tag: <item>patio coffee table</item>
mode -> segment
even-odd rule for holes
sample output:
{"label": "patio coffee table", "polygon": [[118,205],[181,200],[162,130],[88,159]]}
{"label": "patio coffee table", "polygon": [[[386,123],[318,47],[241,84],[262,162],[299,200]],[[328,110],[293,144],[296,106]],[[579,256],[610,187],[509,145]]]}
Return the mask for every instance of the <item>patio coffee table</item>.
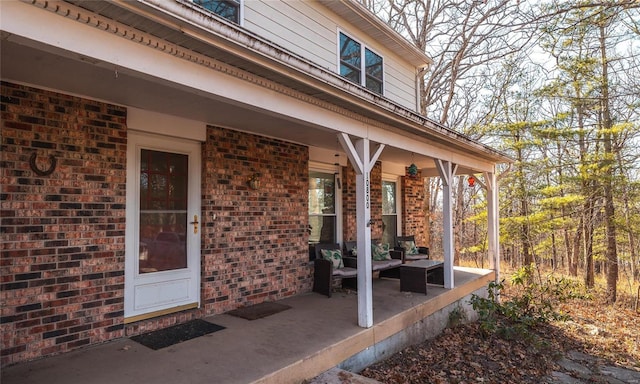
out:
{"label": "patio coffee table", "polygon": [[427,294],[427,285],[430,284],[444,286],[444,266],[443,261],[433,260],[420,260],[417,261],[401,265],[400,270],[400,290]]}

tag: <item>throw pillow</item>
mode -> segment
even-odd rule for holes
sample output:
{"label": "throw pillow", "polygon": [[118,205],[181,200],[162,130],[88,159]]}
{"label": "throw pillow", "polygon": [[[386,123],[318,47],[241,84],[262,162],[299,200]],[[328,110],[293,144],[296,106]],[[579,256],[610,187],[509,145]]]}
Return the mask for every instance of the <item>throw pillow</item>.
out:
{"label": "throw pillow", "polygon": [[400,247],[402,247],[405,251],[407,255],[415,255],[419,253],[418,249],[414,241],[400,241]]}
{"label": "throw pillow", "polygon": [[323,259],[331,261],[333,265],[334,269],[339,269],[344,267],[341,250],[337,249],[339,250],[322,249],[321,252]]}
{"label": "throw pillow", "polygon": [[389,244],[372,244],[372,258],[374,261],[391,260],[391,257],[389,251]]}

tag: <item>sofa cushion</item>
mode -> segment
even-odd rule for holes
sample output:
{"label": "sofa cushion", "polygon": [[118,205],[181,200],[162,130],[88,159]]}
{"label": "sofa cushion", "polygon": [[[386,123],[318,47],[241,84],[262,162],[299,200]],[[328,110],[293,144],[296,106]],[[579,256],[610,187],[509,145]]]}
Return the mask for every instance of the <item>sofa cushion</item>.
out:
{"label": "sofa cushion", "polygon": [[412,261],[428,259],[430,257],[426,254],[415,254],[411,255],[405,254],[405,261]]}
{"label": "sofa cushion", "polygon": [[340,269],[344,267],[342,256],[342,253],[340,249],[322,249],[321,252],[323,259],[331,261],[334,269]]}
{"label": "sofa cushion", "polygon": [[389,268],[390,267],[398,266],[402,264],[402,260],[400,259],[392,259],[388,261]]}
{"label": "sofa cushion", "polygon": [[389,260],[382,260],[378,261],[372,260],[372,270],[375,271],[387,269],[397,266],[401,265],[402,261],[399,259],[391,259]]}
{"label": "sofa cushion", "polygon": [[333,276],[350,277],[357,276],[357,269],[348,267],[344,267],[342,268],[333,270]]}
{"label": "sofa cushion", "polygon": [[388,260],[383,260],[375,261],[377,260],[372,260],[372,270],[375,271],[380,270],[387,269],[390,265]]}
{"label": "sofa cushion", "polygon": [[405,250],[405,254],[408,255],[416,255],[420,252],[419,251],[414,241],[399,241],[399,245]]}

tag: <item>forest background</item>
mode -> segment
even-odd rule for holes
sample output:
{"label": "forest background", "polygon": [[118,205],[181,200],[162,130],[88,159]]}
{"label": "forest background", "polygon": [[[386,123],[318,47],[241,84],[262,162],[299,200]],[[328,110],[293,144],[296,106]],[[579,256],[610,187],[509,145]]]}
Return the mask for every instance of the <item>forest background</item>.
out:
{"label": "forest background", "polygon": [[[422,76],[422,113],[450,128],[502,151],[515,159],[514,163],[500,170],[500,226],[501,260],[514,268],[534,264],[583,279],[586,288],[593,287],[597,277],[602,276],[606,282],[606,302],[615,304],[621,294],[627,299],[640,295],[640,190],[640,0],[605,1],[433,0],[359,0],[368,8],[429,55],[435,63]],[[480,182],[471,187],[466,176],[460,176],[454,191],[455,264],[470,263],[487,267],[486,194]],[[439,178],[430,178],[425,186],[429,202],[425,208],[430,220],[430,239],[441,238],[439,202],[442,188]],[[431,241],[432,254],[442,253],[440,241]]]}

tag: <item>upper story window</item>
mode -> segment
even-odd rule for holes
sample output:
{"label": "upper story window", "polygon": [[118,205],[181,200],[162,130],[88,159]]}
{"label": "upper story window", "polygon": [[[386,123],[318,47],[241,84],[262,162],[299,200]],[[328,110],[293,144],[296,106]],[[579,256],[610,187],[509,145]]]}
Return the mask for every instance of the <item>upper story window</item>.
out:
{"label": "upper story window", "polygon": [[340,74],[351,81],[364,86],[368,89],[379,94],[383,94],[383,61],[382,57],[360,43],[340,32],[340,45],[339,49],[340,61]]}
{"label": "upper story window", "polygon": [[240,24],[240,0],[192,0],[195,4],[199,5],[208,10],[228,20],[237,24]]}

